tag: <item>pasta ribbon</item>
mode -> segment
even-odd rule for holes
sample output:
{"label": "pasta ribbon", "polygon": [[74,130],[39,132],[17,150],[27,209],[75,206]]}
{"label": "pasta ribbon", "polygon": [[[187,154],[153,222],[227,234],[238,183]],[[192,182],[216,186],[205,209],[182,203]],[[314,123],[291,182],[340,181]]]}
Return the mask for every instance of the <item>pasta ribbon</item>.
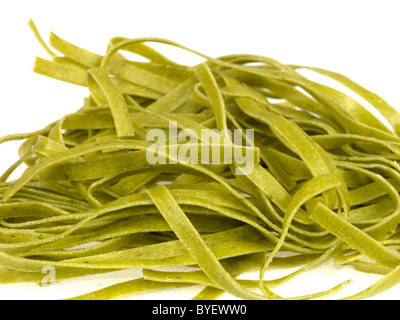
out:
{"label": "pasta ribbon", "polygon": [[[78,46],[51,32],[47,44],[31,20],[28,25],[50,58],[35,58],[33,72],[87,89],[87,94],[76,110],[33,132],[11,134],[0,138],[0,143],[20,141],[19,158],[4,171],[0,179],[0,284],[42,282],[44,267],[53,266],[56,279],[68,280],[95,274],[104,276],[117,270],[137,269],[141,274],[99,290],[65,298],[79,300],[116,299],[155,290],[173,290],[180,287],[202,287],[192,299],[217,299],[226,294],[242,299],[272,300],[339,299],[368,299],[397,285],[400,279],[400,165],[400,113],[376,94],[341,74],[320,68],[285,64],[271,58],[253,54],[234,54],[213,58],[167,39],[115,37],[109,40],[104,53],[96,53]],[[284,296],[279,293],[280,286],[328,262],[352,266],[360,272],[373,273],[382,276],[377,282],[358,293],[347,295],[344,288],[352,282],[346,279],[315,292]],[[179,48],[202,59],[197,65],[184,65],[153,48],[154,43]],[[333,87],[313,81],[300,73],[304,69],[318,73],[345,86],[370,106]],[[265,279],[271,268],[295,268],[285,275],[274,279]],[[12,174],[18,167],[24,167],[20,176],[11,180]],[[250,271],[258,275],[258,279],[242,278]]]}

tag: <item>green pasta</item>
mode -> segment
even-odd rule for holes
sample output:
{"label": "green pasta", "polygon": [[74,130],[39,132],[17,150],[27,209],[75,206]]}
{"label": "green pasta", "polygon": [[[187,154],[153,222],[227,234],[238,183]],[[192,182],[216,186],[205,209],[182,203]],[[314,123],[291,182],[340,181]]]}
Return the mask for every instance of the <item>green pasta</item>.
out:
{"label": "green pasta", "polygon": [[[323,299],[334,295],[344,299],[368,299],[399,284],[400,246],[400,113],[377,95],[343,75],[320,68],[287,64],[260,55],[236,54],[213,58],[166,39],[154,38],[129,39],[120,37],[111,38],[102,55],[77,46],[51,32],[47,44],[41,37],[34,23],[30,20],[29,25],[50,59],[35,58],[33,72],[88,89],[88,94],[76,110],[36,131],[2,137],[0,142],[21,141],[18,151],[19,159],[0,176],[0,283],[42,283],[44,270],[50,266],[55,270],[55,280],[68,280],[89,275],[106,275],[117,270],[139,269],[142,275],[96,291],[65,298],[82,300],[128,298],[143,292],[193,286],[201,288],[192,300],[217,299],[226,293],[242,299],[273,300]],[[317,292],[283,297],[279,292],[280,286],[328,262],[352,266],[358,271],[380,275],[382,279],[358,293],[343,297],[343,288],[352,282],[347,279]],[[177,47],[204,59],[197,66],[185,65],[171,59],[152,47],[152,43]],[[302,75],[303,68],[334,80],[350,89],[374,108],[376,113],[348,95]],[[277,279],[265,279],[270,268],[295,268],[289,273]],[[248,271],[259,273],[258,280],[241,278]],[[10,176],[21,166],[26,167],[18,178],[10,181]],[[140,56],[142,61],[136,61],[124,52]],[[172,266],[180,271],[165,271]]]}

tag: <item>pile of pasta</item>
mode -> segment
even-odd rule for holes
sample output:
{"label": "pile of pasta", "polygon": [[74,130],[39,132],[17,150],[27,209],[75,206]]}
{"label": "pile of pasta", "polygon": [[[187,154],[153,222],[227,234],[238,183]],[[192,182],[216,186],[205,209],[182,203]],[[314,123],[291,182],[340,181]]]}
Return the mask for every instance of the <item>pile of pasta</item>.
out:
{"label": "pile of pasta", "polygon": [[[400,281],[399,227],[400,215],[400,114],[380,97],[340,74],[319,68],[283,64],[273,59],[258,55],[236,54],[212,58],[166,39],[152,38],[129,39],[118,37],[111,39],[104,55],[93,53],[50,33],[48,47],[30,20],[32,30],[51,59],[35,58],[34,72],[59,80],[88,88],[88,95],[79,109],[34,132],[4,136],[0,142],[20,140],[19,160],[2,174],[0,188],[0,284],[40,282],[43,268],[50,265],[56,269],[56,281],[128,269],[140,269],[142,275],[71,299],[116,299],[147,291],[199,285],[204,286],[193,299],[217,299],[226,293],[242,299],[322,299],[340,290],[350,282],[345,281],[323,291],[305,295],[284,297],[276,293],[280,286],[310,270],[331,261],[365,272],[382,275],[380,280],[360,292],[342,299],[366,299],[394,286]],[[237,129],[254,131],[254,140],[243,134],[244,148],[255,151],[253,170],[241,175],[239,163],[195,163],[174,161],[151,165],[145,155],[152,143],[145,139],[150,129],[167,130],[171,120],[180,129],[198,133],[205,129],[215,129],[224,146],[233,143],[228,136],[219,133]],[[197,55],[205,61],[193,66],[183,65],[167,57],[152,47],[152,43],[173,46]],[[312,71],[344,85],[365,101],[369,107],[347,94],[303,76],[299,70]],[[269,269],[296,268],[281,278],[264,280]],[[248,271],[259,272],[259,280],[244,279],[239,276]],[[9,181],[10,176],[19,166],[27,166],[17,179]],[[126,52],[141,59],[127,58]],[[216,142],[202,141],[212,147]]]}

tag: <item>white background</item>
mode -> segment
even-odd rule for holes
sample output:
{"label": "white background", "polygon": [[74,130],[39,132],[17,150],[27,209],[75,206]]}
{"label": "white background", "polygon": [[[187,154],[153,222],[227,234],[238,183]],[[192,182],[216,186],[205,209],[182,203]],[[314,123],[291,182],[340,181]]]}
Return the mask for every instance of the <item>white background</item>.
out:
{"label": "white background", "polygon": [[[271,57],[284,63],[309,65],[333,70],[345,74],[362,85],[377,93],[395,107],[400,108],[399,84],[400,62],[400,18],[400,2],[395,0],[349,0],[321,1],[313,0],[247,1],[226,0],[179,1],[175,0],[161,1],[149,0],[145,1],[99,0],[41,1],[0,1],[0,109],[0,135],[36,130],[81,106],[83,97],[87,95],[86,89],[56,81],[33,73],[31,67],[35,56],[48,57],[32,35],[27,25],[29,18],[34,19],[45,40],[50,30],[65,39],[100,54],[104,53],[108,40],[113,36],[137,37],[152,36],[170,39],[213,57],[234,53],[253,53]],[[357,292],[380,277],[359,276],[350,269],[328,266],[317,272],[291,284],[278,293],[289,296],[313,292],[317,289],[325,289],[343,280],[351,278],[356,279],[347,292]],[[45,298],[56,298],[68,296],[67,292],[73,292],[74,287],[62,283],[50,288],[40,288],[36,286],[0,286],[0,298]],[[16,144],[8,143],[0,146],[0,169],[3,170],[16,159]],[[190,298],[186,291],[178,290],[178,295],[144,295],[149,298]],[[395,288],[374,298],[400,299],[400,288]],[[89,283],[92,288],[97,288],[116,279],[95,279]],[[199,61],[197,57],[187,54],[184,58],[190,63]],[[84,291],[90,287],[80,287]]]}

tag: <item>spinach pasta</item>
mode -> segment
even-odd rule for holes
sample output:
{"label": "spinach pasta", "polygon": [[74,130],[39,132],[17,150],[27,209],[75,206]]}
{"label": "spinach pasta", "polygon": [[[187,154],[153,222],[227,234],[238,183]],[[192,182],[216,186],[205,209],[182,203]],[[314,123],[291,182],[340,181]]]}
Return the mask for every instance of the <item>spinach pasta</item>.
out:
{"label": "spinach pasta", "polygon": [[[55,268],[57,279],[67,279],[128,269],[140,269],[142,277],[121,282],[71,299],[114,299],[148,291],[202,285],[203,289],[192,299],[217,299],[225,292],[242,299],[322,299],[340,291],[349,281],[343,281],[323,291],[299,296],[281,296],[279,286],[328,261],[352,266],[359,271],[381,275],[381,279],[363,291],[341,299],[366,299],[397,285],[400,280],[399,228],[400,216],[400,113],[380,97],[340,74],[319,68],[285,64],[260,55],[236,54],[212,58],[169,40],[157,38],[112,38],[103,56],[81,48],[51,33],[47,45],[31,20],[30,27],[50,58],[36,58],[33,69],[36,73],[75,85],[86,87],[88,92],[80,108],[34,132],[8,135],[0,138],[1,143],[20,140],[19,159],[2,174],[0,185],[0,284],[40,282],[43,268],[50,265]],[[170,59],[152,47],[152,42],[172,46],[199,56],[205,61],[190,67]],[[374,108],[374,112],[347,94],[301,75],[303,69],[328,77],[347,87]],[[279,278],[265,280],[268,269],[296,267],[296,271]],[[248,271],[259,272],[259,280],[244,279],[239,276]],[[17,179],[10,181],[9,177],[20,166],[27,167]],[[180,267],[179,271],[169,271],[169,267]]]}

